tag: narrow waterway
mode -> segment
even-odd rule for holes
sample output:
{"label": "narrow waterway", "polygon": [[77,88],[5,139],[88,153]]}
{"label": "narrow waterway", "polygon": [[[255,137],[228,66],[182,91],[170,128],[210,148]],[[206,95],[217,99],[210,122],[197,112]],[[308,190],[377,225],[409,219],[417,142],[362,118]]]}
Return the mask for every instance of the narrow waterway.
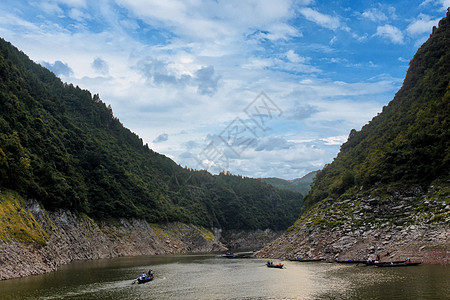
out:
{"label": "narrow waterway", "polygon": [[[190,299],[440,299],[450,299],[450,268],[445,266],[426,266],[390,268],[367,267],[360,265],[343,265],[328,263],[319,263],[285,262],[286,269],[270,269],[265,266],[265,260],[257,259],[227,259],[211,255],[180,255],[173,256],[130,257],[96,261],[78,262],[62,267],[58,272],[25,278],[0,281],[0,299]],[[154,281],[144,284],[134,284],[134,279],[151,268],[155,274]]]}

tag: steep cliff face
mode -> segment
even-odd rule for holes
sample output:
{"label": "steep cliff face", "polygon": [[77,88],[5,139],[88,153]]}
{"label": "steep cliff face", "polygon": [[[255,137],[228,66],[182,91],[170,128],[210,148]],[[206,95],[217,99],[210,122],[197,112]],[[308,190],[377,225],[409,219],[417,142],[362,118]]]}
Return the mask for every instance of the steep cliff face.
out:
{"label": "steep cliff face", "polygon": [[133,219],[113,219],[108,222],[96,222],[85,215],[76,214],[66,210],[46,211],[35,201],[30,200],[26,204],[16,195],[10,194],[0,204],[2,215],[0,222],[0,279],[7,279],[45,273],[56,270],[60,266],[76,260],[87,260],[125,256],[218,251],[227,249],[216,239],[213,233],[201,227],[179,223],[171,223],[163,225],[150,224],[143,220]]}
{"label": "steep cliff face", "polygon": [[310,193],[305,197],[305,207],[300,219],[279,238],[256,255],[285,258],[298,256],[311,258],[320,257],[331,259],[338,253],[342,259],[362,260],[379,255],[382,260],[404,259],[408,257],[427,263],[450,264],[450,128],[450,9],[446,17],[439,22],[439,28],[434,28],[429,40],[420,48],[412,60],[402,87],[388,106],[384,107],[382,112],[359,131],[352,130],[347,142],[341,146],[341,150],[335,160],[317,174]]}
{"label": "steep cliff face", "polygon": [[296,257],[309,258],[324,258],[332,261],[337,253],[341,260],[365,260],[370,258],[374,259],[378,256],[384,261],[402,260],[408,257],[412,260],[430,264],[450,264],[450,207],[439,194],[448,194],[449,191],[438,186],[434,186],[433,192],[425,194],[418,188],[400,192],[393,192],[390,196],[382,198],[374,195],[361,195],[356,199],[347,199],[335,201],[323,201],[303,216],[279,238],[257,253],[258,257],[292,258]]}

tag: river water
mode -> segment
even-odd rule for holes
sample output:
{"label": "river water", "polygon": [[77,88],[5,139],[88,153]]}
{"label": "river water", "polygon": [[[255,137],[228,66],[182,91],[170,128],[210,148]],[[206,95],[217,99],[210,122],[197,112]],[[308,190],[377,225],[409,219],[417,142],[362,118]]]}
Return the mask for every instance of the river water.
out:
{"label": "river water", "polygon": [[[285,262],[286,269],[273,269],[265,267],[265,259],[228,259],[209,254],[203,255],[154,256],[120,258],[94,261],[77,262],[61,267],[57,272],[25,278],[0,281],[0,299],[190,299],[412,299],[450,299],[450,266],[427,266],[388,268],[367,267],[362,265],[346,265],[318,262]],[[134,279],[151,268],[155,274],[154,281],[144,284],[133,283]]]}

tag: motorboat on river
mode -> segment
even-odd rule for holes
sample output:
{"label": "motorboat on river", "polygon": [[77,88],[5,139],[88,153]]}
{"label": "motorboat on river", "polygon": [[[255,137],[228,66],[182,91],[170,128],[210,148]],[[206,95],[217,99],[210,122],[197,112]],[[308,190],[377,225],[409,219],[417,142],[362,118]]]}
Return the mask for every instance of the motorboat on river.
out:
{"label": "motorboat on river", "polygon": [[281,269],[285,266],[281,263],[275,264],[271,261],[269,261],[266,263],[267,267],[272,268],[277,268]]}
{"label": "motorboat on river", "polygon": [[138,284],[141,284],[149,282],[153,280],[154,279],[154,275],[152,270],[149,270],[148,275],[144,273],[144,274],[136,279]]}

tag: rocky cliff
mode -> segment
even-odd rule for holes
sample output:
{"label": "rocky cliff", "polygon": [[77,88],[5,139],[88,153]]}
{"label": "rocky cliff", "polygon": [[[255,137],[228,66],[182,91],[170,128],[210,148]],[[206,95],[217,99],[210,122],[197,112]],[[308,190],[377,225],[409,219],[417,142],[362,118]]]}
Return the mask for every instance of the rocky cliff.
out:
{"label": "rocky cliff", "polygon": [[76,260],[88,260],[126,256],[218,251],[226,249],[211,232],[201,227],[179,223],[173,223],[162,225],[150,224],[143,220],[131,219],[116,219],[108,221],[97,222],[82,214],[75,214],[67,210],[59,210],[52,212],[44,210],[36,201],[30,200],[25,203],[21,198],[12,193],[2,192],[2,201],[0,201],[0,279],[6,279],[44,273],[56,270],[60,266]]}
{"label": "rocky cliff", "polygon": [[355,199],[347,199],[336,201],[324,201],[320,203],[303,216],[279,238],[257,253],[257,257],[290,258],[298,257],[307,258],[324,258],[332,261],[337,253],[341,260],[365,260],[369,258],[375,259],[378,255],[384,261],[402,260],[408,257],[415,261],[430,264],[450,264],[450,206],[442,199],[442,195],[448,198],[448,190],[436,185],[426,194],[418,187],[402,191],[387,191],[391,194],[387,198],[374,195],[360,195]]}

